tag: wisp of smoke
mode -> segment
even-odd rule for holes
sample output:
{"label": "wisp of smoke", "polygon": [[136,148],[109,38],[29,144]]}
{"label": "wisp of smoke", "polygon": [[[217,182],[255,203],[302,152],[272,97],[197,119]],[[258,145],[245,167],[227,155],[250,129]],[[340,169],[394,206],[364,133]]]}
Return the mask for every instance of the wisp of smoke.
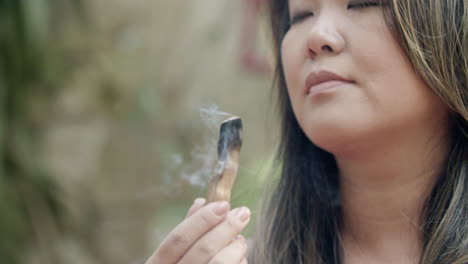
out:
{"label": "wisp of smoke", "polygon": [[[200,108],[200,116],[205,132],[205,136],[200,144],[196,144],[190,153],[191,159],[186,162],[180,154],[171,154],[168,158],[169,163],[168,171],[161,174],[163,181],[159,189],[160,193],[173,196],[178,194],[181,189],[180,182],[176,179],[181,179],[194,186],[201,187],[205,187],[217,167],[217,143],[219,135],[219,128],[222,122],[233,115],[219,110],[219,108],[215,103],[207,104]],[[174,177],[176,174],[180,174],[180,178]]]}
{"label": "wisp of smoke", "polygon": [[219,107],[215,104],[211,103],[204,106],[200,109],[200,116],[203,123],[208,132],[203,140],[203,144],[195,146],[191,153],[192,159],[192,163],[189,169],[184,171],[182,174],[182,178],[195,186],[205,187],[216,166],[217,158],[217,151],[216,153],[219,128],[220,124],[226,119],[234,115],[219,110]]}
{"label": "wisp of smoke", "polygon": [[202,121],[209,130],[213,133],[217,133],[220,125],[224,120],[234,116],[231,114],[226,112],[220,111],[218,106],[216,104],[212,103],[211,104],[207,104],[200,109],[200,116],[202,120]]}

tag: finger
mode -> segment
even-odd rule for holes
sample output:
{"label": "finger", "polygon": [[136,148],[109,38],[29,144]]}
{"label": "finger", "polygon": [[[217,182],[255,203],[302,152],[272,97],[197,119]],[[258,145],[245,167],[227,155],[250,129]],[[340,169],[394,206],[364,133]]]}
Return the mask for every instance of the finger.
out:
{"label": "finger", "polygon": [[245,255],[247,247],[246,245],[245,238],[239,235],[236,239],[234,239],[231,243],[216,254],[208,263],[209,264],[223,263],[228,264],[236,264],[243,263],[241,262]]}
{"label": "finger", "polygon": [[240,263],[241,264],[248,264],[248,262],[246,258],[244,257]]}
{"label": "finger", "polygon": [[194,200],[194,202],[188,211],[188,212],[185,218],[187,218],[192,215],[202,207],[205,205],[206,201],[206,199],[202,198],[198,198]]}
{"label": "finger", "polygon": [[195,259],[201,263],[205,263],[218,253],[222,249],[230,243],[234,237],[240,233],[247,225],[250,219],[250,211],[247,207],[235,208],[230,212],[224,221],[215,227],[197,241],[187,252],[180,261],[179,264],[191,264]]}
{"label": "finger", "polygon": [[172,230],[146,264],[169,263],[174,263],[178,261],[199,238],[225,219],[229,210],[229,203],[225,201],[221,202],[211,203],[197,211],[191,216],[186,219]]}

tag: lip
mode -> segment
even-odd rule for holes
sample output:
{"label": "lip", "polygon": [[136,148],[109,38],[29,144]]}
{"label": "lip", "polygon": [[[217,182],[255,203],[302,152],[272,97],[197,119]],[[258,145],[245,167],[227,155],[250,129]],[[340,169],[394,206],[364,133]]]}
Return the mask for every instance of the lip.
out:
{"label": "lip", "polygon": [[321,71],[315,71],[310,73],[307,77],[305,83],[305,92],[307,95],[313,93],[324,91],[329,89],[334,88],[342,84],[354,83],[353,81],[345,78],[337,74],[327,71],[323,70]]}

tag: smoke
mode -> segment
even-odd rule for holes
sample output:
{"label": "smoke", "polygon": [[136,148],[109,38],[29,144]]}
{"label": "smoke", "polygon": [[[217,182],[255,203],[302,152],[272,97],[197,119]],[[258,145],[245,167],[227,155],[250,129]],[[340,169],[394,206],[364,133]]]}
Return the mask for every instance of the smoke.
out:
{"label": "smoke", "polygon": [[205,137],[202,143],[195,146],[191,153],[192,163],[189,169],[183,171],[181,177],[192,185],[196,186],[205,187],[209,179],[214,172],[215,167],[220,167],[217,163],[217,146],[219,127],[224,120],[233,116],[232,114],[226,112],[220,111],[218,106],[214,103],[203,106],[200,110],[200,117],[204,125],[204,128],[207,132]]}
{"label": "smoke", "polygon": [[206,187],[209,179],[213,174],[222,164],[218,164],[217,149],[217,145],[219,134],[219,127],[223,121],[234,116],[226,112],[220,111],[216,104],[211,103],[205,105],[200,108],[199,112],[202,123],[203,135],[202,141],[194,146],[190,153],[190,157],[184,161],[183,155],[175,153],[171,154],[166,157],[166,161],[168,165],[167,170],[160,175],[162,183],[159,187],[159,192],[164,195],[173,197],[180,194],[182,181],[188,182],[190,185],[201,188]]}
{"label": "smoke", "polygon": [[218,106],[216,104],[212,103],[204,106],[200,109],[200,116],[203,122],[208,129],[213,133],[217,133],[218,131],[219,126],[224,120],[234,116],[234,115],[231,114],[226,112],[220,111]]}
{"label": "smoke", "polygon": [[[182,165],[184,161],[182,155],[178,154],[172,154],[166,157],[166,162],[168,165],[167,169],[163,172],[160,175],[161,184],[159,186],[156,191],[161,194],[163,194],[166,196],[177,196],[181,193],[181,188],[180,184],[176,181],[174,181],[173,175],[177,173]],[[138,194],[138,198],[142,198],[147,195],[155,191],[151,188],[145,192],[143,192]]]}

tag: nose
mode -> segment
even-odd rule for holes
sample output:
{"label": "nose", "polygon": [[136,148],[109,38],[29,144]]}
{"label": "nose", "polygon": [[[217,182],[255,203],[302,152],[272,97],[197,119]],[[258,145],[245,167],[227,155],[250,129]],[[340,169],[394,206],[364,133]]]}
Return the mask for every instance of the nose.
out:
{"label": "nose", "polygon": [[306,50],[307,54],[310,58],[315,58],[319,56],[327,54],[332,55],[341,53],[345,46],[345,41],[342,35],[339,33],[337,28],[331,19],[327,19],[322,16],[321,19],[319,16],[308,32],[307,46]]}

